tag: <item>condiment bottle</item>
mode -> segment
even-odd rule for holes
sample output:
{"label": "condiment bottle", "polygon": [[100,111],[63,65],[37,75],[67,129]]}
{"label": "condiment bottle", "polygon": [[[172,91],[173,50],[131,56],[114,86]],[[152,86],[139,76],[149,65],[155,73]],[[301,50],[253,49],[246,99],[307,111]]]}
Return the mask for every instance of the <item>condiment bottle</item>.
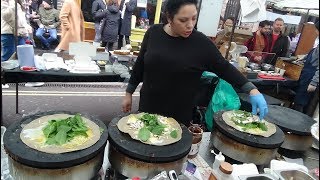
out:
{"label": "condiment bottle", "polygon": [[192,159],[192,158],[196,157],[199,151],[200,144],[202,139],[203,130],[202,129],[199,125],[197,125],[195,124],[191,126],[187,129],[192,133],[192,137],[193,136],[191,149],[188,155],[188,158]]}
{"label": "condiment bottle", "polygon": [[232,174],[233,168],[231,164],[227,162],[222,162],[219,167],[220,179],[223,180],[233,180],[233,178],[231,174]]}
{"label": "condiment bottle", "polygon": [[223,156],[221,152],[218,153],[220,154],[215,155],[215,159],[212,167],[213,170],[218,170],[219,166],[220,168],[221,163],[225,161],[225,157]]}

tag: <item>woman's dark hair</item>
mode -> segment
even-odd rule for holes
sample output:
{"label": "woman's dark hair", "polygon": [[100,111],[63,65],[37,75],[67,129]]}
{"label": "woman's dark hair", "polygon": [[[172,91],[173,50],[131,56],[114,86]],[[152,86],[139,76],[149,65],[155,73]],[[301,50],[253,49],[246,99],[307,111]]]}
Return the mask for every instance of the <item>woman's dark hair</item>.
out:
{"label": "woman's dark hair", "polygon": [[165,8],[165,12],[167,16],[167,18],[172,19],[173,19],[174,15],[177,14],[177,13],[182,6],[185,5],[195,5],[197,8],[198,0],[167,0],[166,3]]}

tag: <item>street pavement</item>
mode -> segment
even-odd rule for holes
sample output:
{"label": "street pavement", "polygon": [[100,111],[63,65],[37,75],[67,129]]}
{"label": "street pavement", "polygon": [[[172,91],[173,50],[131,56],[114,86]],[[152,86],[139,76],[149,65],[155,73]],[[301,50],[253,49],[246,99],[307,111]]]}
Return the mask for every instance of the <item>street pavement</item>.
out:
{"label": "street pavement", "polygon": [[[14,122],[19,121],[26,116],[40,112],[55,111],[62,111],[79,112],[86,115],[98,118],[99,119],[107,124],[115,117],[123,114],[121,110],[121,105],[125,90],[125,86],[121,83],[45,83],[45,85],[41,87],[25,87],[23,83],[19,85],[19,95],[18,114],[16,114],[15,95],[15,84],[9,84],[9,89],[2,89],[3,120],[0,124],[7,127]],[[133,112],[138,110],[139,93],[135,93],[133,97]]]}

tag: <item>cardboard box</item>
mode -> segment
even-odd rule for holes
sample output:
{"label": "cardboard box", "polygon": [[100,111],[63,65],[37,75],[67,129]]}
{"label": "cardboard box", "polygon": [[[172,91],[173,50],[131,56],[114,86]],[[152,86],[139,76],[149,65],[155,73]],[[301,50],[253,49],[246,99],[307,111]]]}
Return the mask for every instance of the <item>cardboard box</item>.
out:
{"label": "cardboard box", "polygon": [[299,80],[300,75],[303,67],[303,65],[294,64],[294,63],[287,61],[282,60],[280,56],[277,61],[275,67],[280,67],[278,68],[284,69],[286,70],[284,75],[289,78],[295,80]]}

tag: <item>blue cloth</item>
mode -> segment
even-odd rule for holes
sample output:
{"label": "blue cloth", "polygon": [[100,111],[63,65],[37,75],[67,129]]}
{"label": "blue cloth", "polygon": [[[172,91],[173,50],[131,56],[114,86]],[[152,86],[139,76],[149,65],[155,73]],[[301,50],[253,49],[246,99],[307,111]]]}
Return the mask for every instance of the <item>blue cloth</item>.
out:
{"label": "blue cloth", "polygon": [[[41,40],[42,44],[46,47],[50,47],[51,43],[57,40],[57,30],[54,28],[52,29],[38,28],[36,32],[36,36]],[[49,38],[47,39],[42,35],[46,33],[47,31],[49,34]]]}
{"label": "blue cloth", "polygon": [[314,75],[317,70],[317,67],[314,66],[313,67],[311,62],[312,58],[313,51],[315,50],[315,48],[310,51],[305,59],[304,66],[301,72],[299,80],[299,85],[296,91],[296,95],[294,101],[295,104],[298,105],[302,106],[306,106],[310,100],[313,94],[314,93],[307,92],[308,85],[309,85]]}
{"label": "blue cloth", "polygon": [[141,9],[140,13],[140,17],[146,19],[148,19],[148,17],[146,9]]}
{"label": "blue cloth", "polygon": [[[15,43],[15,39],[13,34],[1,34],[1,61],[7,61],[13,54],[16,50]],[[18,36],[18,45],[24,45],[25,43],[26,38]]]}
{"label": "blue cloth", "polygon": [[268,109],[266,101],[262,94],[260,93],[261,94],[254,95],[250,95],[250,99],[252,106],[252,114],[257,115],[258,110],[259,108],[259,117],[261,121],[268,112]]}

